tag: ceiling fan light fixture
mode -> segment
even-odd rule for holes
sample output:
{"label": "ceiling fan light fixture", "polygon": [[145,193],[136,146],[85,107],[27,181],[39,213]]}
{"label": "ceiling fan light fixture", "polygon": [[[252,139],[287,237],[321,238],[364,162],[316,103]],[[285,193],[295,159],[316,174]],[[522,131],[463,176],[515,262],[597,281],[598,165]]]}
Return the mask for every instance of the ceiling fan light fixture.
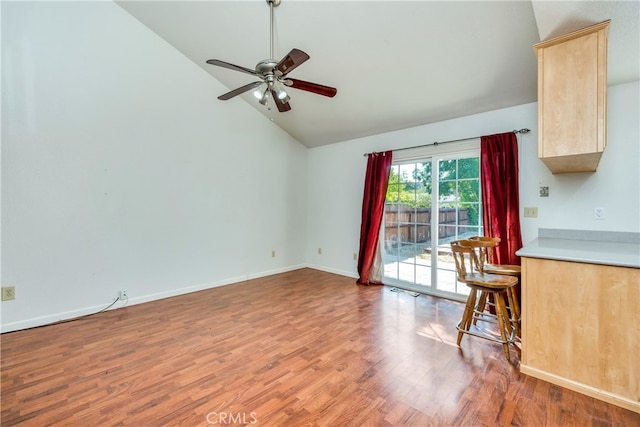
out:
{"label": "ceiling fan light fixture", "polygon": [[275,92],[277,97],[283,102],[285,103],[289,101],[290,97],[284,88],[283,85],[278,82],[274,82],[273,88]]}
{"label": "ceiling fan light fixture", "polygon": [[257,98],[256,99],[260,100],[263,98],[264,98],[265,93],[267,90],[267,86],[266,84],[262,84],[253,91],[253,95]]}
{"label": "ceiling fan light fixture", "polygon": [[261,105],[268,106],[269,92],[269,91],[265,89],[264,94],[263,92],[261,99],[260,97],[259,102]]}

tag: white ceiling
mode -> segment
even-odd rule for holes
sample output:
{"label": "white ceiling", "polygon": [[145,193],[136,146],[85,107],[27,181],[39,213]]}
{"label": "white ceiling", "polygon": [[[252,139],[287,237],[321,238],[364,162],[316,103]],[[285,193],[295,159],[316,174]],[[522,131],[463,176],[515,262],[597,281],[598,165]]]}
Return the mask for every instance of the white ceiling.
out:
{"label": "white ceiling", "polygon": [[[295,47],[308,53],[312,58],[291,73],[290,77],[338,88],[337,97],[329,98],[294,89],[290,90],[292,110],[281,114],[274,108],[270,111],[258,103],[250,92],[227,101],[215,99],[224,92],[210,94],[212,102],[247,102],[308,147],[312,147],[537,101],[537,70],[533,44],[608,19],[612,20],[609,35],[609,85],[640,80],[640,2],[632,1],[343,1],[284,0],[275,10],[274,59],[279,59]],[[216,59],[253,69],[258,61],[270,57],[270,7],[265,0],[201,1],[148,1],[116,1],[120,6],[231,90],[256,80],[250,75],[206,64],[206,59]]]}

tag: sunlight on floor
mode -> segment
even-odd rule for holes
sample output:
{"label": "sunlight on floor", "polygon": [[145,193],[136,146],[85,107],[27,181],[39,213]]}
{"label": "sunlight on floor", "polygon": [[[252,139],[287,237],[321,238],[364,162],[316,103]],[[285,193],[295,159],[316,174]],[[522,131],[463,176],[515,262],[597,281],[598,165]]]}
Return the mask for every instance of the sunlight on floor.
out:
{"label": "sunlight on floor", "polygon": [[430,324],[420,327],[416,329],[416,333],[421,336],[427,338],[432,339],[451,346],[458,347],[456,342],[457,338],[457,329],[448,327],[446,329],[443,325],[430,323]]}

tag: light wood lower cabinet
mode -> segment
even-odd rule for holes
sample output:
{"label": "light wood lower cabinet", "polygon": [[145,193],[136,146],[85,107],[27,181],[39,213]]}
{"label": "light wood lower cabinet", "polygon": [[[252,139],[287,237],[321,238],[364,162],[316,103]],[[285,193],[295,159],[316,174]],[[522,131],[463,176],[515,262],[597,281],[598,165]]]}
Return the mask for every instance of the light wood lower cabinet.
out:
{"label": "light wood lower cabinet", "polygon": [[522,345],[521,372],[626,408],[640,413],[640,269],[522,257]]}

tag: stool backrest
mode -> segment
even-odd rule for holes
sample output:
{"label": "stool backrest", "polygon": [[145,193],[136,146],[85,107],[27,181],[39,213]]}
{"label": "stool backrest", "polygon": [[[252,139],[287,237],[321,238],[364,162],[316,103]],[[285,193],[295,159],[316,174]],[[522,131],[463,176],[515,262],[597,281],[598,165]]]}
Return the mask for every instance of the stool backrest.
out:
{"label": "stool backrest", "polygon": [[465,283],[468,281],[467,276],[469,274],[473,274],[475,270],[482,274],[482,268],[479,262],[477,254],[472,242],[469,240],[458,240],[450,242],[453,257],[455,262],[458,280]]}
{"label": "stool backrest", "polygon": [[480,269],[483,270],[485,263],[492,263],[493,259],[493,250],[501,241],[501,239],[496,237],[480,236],[473,236],[468,239],[470,243],[473,247],[477,249],[477,253],[478,259],[480,265]]}

